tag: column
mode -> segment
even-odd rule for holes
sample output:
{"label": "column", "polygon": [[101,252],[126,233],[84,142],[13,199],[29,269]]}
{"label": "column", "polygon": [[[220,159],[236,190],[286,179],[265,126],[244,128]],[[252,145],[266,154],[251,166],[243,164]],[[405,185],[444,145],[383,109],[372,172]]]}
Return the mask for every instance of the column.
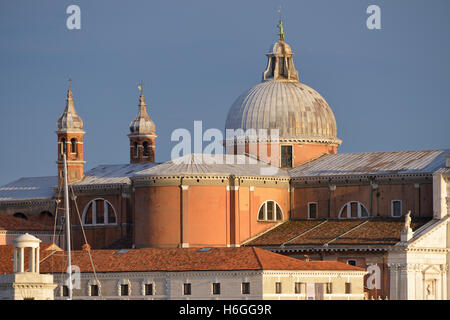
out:
{"label": "column", "polygon": [[39,274],[40,272],[40,256],[39,247],[38,247],[34,250],[36,250],[36,257],[35,272]]}
{"label": "column", "polygon": [[35,272],[35,248],[32,248],[31,246],[30,250],[29,265],[29,272]]}
{"label": "column", "polygon": [[17,252],[17,248],[14,248],[14,273],[18,272],[18,261]]}
{"label": "column", "polygon": [[19,253],[20,265],[18,273],[19,272],[24,272],[24,248],[22,247],[23,248],[18,248],[20,249]]}

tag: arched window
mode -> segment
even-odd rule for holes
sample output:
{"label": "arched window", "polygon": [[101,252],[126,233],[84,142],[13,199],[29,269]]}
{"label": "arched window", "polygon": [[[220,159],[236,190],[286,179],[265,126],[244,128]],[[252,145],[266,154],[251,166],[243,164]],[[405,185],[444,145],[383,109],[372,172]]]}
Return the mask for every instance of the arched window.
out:
{"label": "arched window", "polygon": [[49,211],[43,211],[39,214],[43,217],[53,217],[53,214]]}
{"label": "arched window", "polygon": [[87,204],[83,212],[83,216],[82,220],[84,225],[101,225],[116,224],[117,220],[116,213],[114,208],[110,202],[104,199],[99,198],[91,201]]}
{"label": "arched window", "polygon": [[18,212],[13,214],[14,217],[23,219],[27,220],[28,218],[24,213]]}
{"label": "arched window", "polygon": [[258,220],[261,221],[279,221],[283,220],[283,215],[282,211],[280,207],[275,201],[270,200],[265,202],[261,205],[261,206],[258,213]]}
{"label": "arched window", "polygon": [[66,153],[67,153],[67,149],[66,140],[64,137],[62,140],[61,138],[61,154]]}
{"label": "arched window", "polygon": [[339,215],[339,218],[342,219],[361,218],[368,217],[369,215],[368,211],[362,203],[356,201],[352,201],[347,203],[341,208]]}
{"label": "arched window", "polygon": [[143,143],[143,155],[144,157],[148,157],[149,155],[149,144],[147,141]]}
{"label": "arched window", "polygon": [[134,142],[134,146],[135,158],[138,158],[139,154],[138,147],[138,143],[136,142]]}
{"label": "arched window", "polygon": [[71,141],[71,153],[77,153],[77,142],[75,138],[72,138]]}

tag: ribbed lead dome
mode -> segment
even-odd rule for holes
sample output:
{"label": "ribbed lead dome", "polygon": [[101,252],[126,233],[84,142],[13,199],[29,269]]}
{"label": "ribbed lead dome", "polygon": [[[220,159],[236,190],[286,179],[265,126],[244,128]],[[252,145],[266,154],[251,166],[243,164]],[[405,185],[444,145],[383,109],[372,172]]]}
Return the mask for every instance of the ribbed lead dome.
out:
{"label": "ribbed lead dome", "polygon": [[272,46],[268,56],[267,68],[263,73],[262,82],[244,93],[234,102],[229,111],[225,125],[225,129],[241,129],[245,130],[252,129],[278,129],[280,140],[301,140],[298,142],[313,142],[340,145],[342,141],[337,138],[337,131],[335,117],[326,100],[316,91],[298,80],[298,73],[293,64],[293,54],[288,44],[281,40]]}
{"label": "ribbed lead dome", "polygon": [[136,117],[130,124],[130,134],[149,134],[154,135],[156,130],[154,122],[150,118],[147,112],[146,106],[145,97],[142,92],[139,99],[139,106],[138,104],[139,109],[138,113]]}

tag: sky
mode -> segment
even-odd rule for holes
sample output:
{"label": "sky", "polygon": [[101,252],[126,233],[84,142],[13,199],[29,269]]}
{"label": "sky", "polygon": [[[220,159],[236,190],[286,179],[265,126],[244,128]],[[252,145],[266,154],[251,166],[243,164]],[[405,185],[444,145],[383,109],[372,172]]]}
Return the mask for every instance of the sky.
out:
{"label": "sky", "polygon": [[[171,132],[179,127],[193,131],[194,120],[203,120],[203,129],[216,128],[223,130],[229,108],[238,96],[261,81],[261,74],[266,66],[266,53],[277,39],[278,9],[281,4],[286,41],[295,53],[294,61],[302,82],[317,90],[328,102],[336,118],[339,138],[344,141],[337,151],[343,153],[356,152],[448,149],[450,133],[450,0],[398,0],[394,1],[336,0],[221,0],[168,0],[164,1],[132,0],[126,1],[2,0],[0,7],[0,185],[25,177],[56,175],[57,143],[56,122],[64,109],[69,76],[71,77],[76,110],[84,122],[84,156],[86,171],[100,164],[120,164],[129,162],[129,125],[138,112],[138,83],[143,80],[149,115],[157,126],[156,162],[170,161],[170,152],[177,142],[171,142]],[[75,4],[81,8],[81,30],[68,30],[66,7]],[[381,10],[381,30],[369,30],[366,25],[368,5],[378,5]]]}

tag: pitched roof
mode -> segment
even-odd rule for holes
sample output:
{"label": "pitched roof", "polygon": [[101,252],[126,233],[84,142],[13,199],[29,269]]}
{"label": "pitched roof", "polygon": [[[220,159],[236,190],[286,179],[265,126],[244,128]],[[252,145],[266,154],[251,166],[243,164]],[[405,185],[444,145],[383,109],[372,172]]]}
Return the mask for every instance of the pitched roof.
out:
{"label": "pitched roof", "polygon": [[246,175],[259,175],[264,176],[268,175],[279,176],[284,176],[288,177],[287,171],[258,160],[256,158],[245,155],[236,155],[224,154],[220,155],[202,154],[189,154],[182,157],[163,163],[159,165],[142,171],[137,173],[138,176],[152,176],[163,175],[186,174],[223,174]]}
{"label": "pitched roof", "polygon": [[0,187],[0,201],[9,201],[31,199],[48,199],[53,197],[55,193],[53,187],[57,186],[57,181],[58,181],[56,176],[48,176],[46,177],[28,177],[22,178]]}
{"label": "pitched roof", "polygon": [[[170,272],[187,271],[222,271],[245,270],[328,270],[339,271],[363,271],[363,269],[338,262],[312,261],[307,262],[258,248],[246,247],[238,248],[186,248],[158,249],[154,248],[111,250],[91,250],[92,258],[97,272],[125,272],[166,271]],[[49,252],[41,254],[43,258],[40,267],[41,273],[64,273],[67,269],[67,260],[65,251],[59,251],[49,255]],[[72,263],[80,267],[81,272],[93,272],[87,251],[83,250],[72,251]],[[13,251],[12,246],[0,246],[0,273],[11,272]]]}
{"label": "pitched roof", "polygon": [[[13,273],[13,260],[14,245],[0,245],[0,274],[9,273]],[[54,244],[41,243],[40,248],[40,257],[41,261],[51,255],[56,253],[62,251],[61,249]],[[25,270],[29,269],[28,268],[28,259],[25,259],[24,264]]]}
{"label": "pitched roof", "polygon": [[53,231],[53,227],[51,226],[24,219],[2,214],[0,214],[0,230],[15,231]]}
{"label": "pitched roof", "polygon": [[130,183],[130,178],[143,170],[154,167],[158,165],[158,163],[149,163],[145,164],[128,164],[106,165],[100,165],[86,172],[84,177],[81,181],[74,183],[75,187],[77,185],[106,184],[117,184]]}
{"label": "pitched roof", "polygon": [[81,181],[74,184],[79,186],[95,184],[106,184],[129,183],[131,177],[156,176],[190,174],[224,174],[247,175],[269,175],[284,176],[288,177],[287,171],[271,166],[264,162],[255,159],[245,155],[218,155],[216,156],[208,154],[190,154],[180,158],[162,163],[134,164],[112,165],[101,165],[85,173],[85,177]]}
{"label": "pitched roof", "polygon": [[[338,245],[393,245],[400,241],[400,233],[404,227],[404,219],[399,220],[395,218],[372,218],[370,219],[332,220],[310,220],[288,221],[277,227],[246,243],[249,246],[282,246],[286,247],[293,246],[322,246],[326,245],[330,247]],[[412,218],[411,228],[415,230],[427,223],[430,219],[422,219]]]}
{"label": "pitched roof", "polygon": [[314,160],[294,168],[289,171],[290,176],[296,178],[306,177],[362,175],[373,174],[400,174],[423,173],[432,173],[445,166],[446,155],[450,155],[450,150],[426,150],[423,151],[376,152],[331,154],[324,155]]}

